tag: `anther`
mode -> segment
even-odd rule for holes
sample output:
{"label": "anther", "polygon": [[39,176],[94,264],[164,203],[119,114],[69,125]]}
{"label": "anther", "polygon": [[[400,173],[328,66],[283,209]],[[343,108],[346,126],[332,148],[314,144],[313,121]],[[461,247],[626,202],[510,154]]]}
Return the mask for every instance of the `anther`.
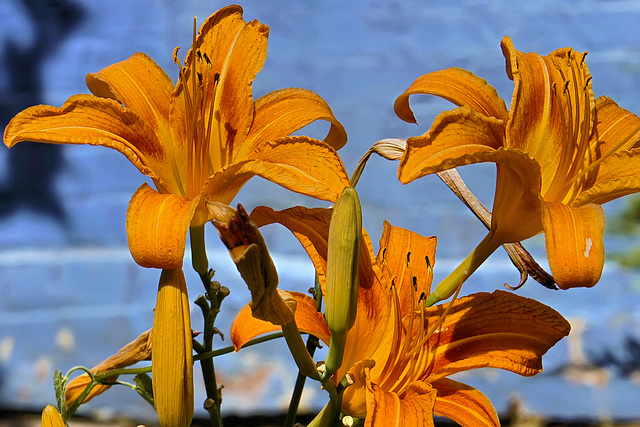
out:
{"label": "anther", "polygon": [[412,281],[414,290],[416,290],[417,292],[418,287],[417,278],[416,276],[412,276]]}
{"label": "anther", "polygon": [[205,53],[202,54],[205,61],[211,68],[212,64],[207,54]]}

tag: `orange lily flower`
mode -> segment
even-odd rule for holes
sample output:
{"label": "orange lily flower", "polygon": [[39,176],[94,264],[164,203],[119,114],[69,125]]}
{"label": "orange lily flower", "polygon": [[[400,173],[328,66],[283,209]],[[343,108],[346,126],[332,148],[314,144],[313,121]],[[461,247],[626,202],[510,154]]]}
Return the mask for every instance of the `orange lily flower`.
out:
{"label": "orange lily flower", "polygon": [[[336,383],[350,372],[355,382],[344,391],[341,412],[357,418],[366,418],[365,426],[414,425],[432,425],[434,415],[445,416],[463,425],[500,425],[496,412],[489,400],[478,390],[446,377],[457,372],[483,367],[502,368],[528,377],[542,371],[541,356],[560,339],[568,334],[570,325],[559,313],[536,301],[503,291],[474,294],[444,305],[425,308],[424,298],[429,294],[435,257],[436,237],[425,237],[385,223],[378,256],[374,256],[370,240],[364,230],[359,269],[360,285],[357,313],[354,326],[347,334],[343,364],[333,377]],[[296,208],[278,212],[260,206],[251,215],[259,226],[277,221],[289,228],[305,247],[313,262],[322,286],[325,280],[329,210]],[[256,335],[275,329],[264,322],[251,317],[249,310],[243,308],[234,321],[230,335],[237,350]],[[313,334],[328,342],[326,324],[305,311],[315,309],[310,297],[296,293],[299,302],[296,317],[300,330]]]}
{"label": "orange lily flower", "polygon": [[[453,102],[458,108],[440,114],[426,134],[408,139],[406,152],[400,164],[398,177],[405,184],[425,175],[472,163],[493,162],[497,163],[497,180],[490,233],[474,256],[482,261],[501,244],[520,241],[544,231],[549,262],[555,281],[563,289],[579,286],[591,287],[599,280],[604,262],[603,234],[605,219],[601,204],[640,190],[640,143],[640,118],[621,108],[608,97],[594,98],[589,70],[585,61],[586,54],[567,48],[557,50],[546,56],[517,51],[506,36],[501,43],[506,60],[507,75],[515,84],[510,110],[487,82],[464,69],[452,68],[427,74],[418,78],[395,102],[395,112],[405,121],[416,123],[409,105],[409,96],[415,94],[433,94]],[[473,270],[477,265],[465,265],[466,271]]]}
{"label": "orange lily flower", "polygon": [[[333,202],[349,180],[336,151],[346,142],[346,132],[322,98],[310,91],[294,88],[278,90],[253,101],[251,83],[265,62],[269,27],[256,21],[245,23],[240,6],[229,6],[216,12],[204,22],[187,55],[176,85],[152,59],[140,52],[87,77],[87,84],[93,95],[74,95],[62,107],[34,106],[19,113],[8,125],[4,134],[5,144],[10,147],[24,140],[60,144],[86,144],[106,146],[120,151],[144,174],[152,178],[158,191],[143,184],[131,199],[128,213],[127,230],[130,249],[135,260],[142,266],[175,269],[182,265],[188,227],[202,227],[210,218],[204,204],[205,200],[229,203],[252,176],[258,175],[294,191]],[[290,134],[318,119],[329,121],[331,127],[325,141]],[[180,65],[176,49],[173,60]]]}

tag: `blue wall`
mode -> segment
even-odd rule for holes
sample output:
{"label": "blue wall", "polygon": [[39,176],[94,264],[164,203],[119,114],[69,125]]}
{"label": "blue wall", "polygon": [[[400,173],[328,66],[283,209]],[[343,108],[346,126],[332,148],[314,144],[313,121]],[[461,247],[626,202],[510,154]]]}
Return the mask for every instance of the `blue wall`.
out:
{"label": "blue wall", "polygon": [[[451,107],[444,101],[424,96],[413,101],[420,127],[402,122],[393,114],[393,101],[420,74],[451,66],[466,68],[490,81],[509,102],[513,84],[506,78],[499,40],[509,34],[518,50],[547,53],[564,46],[587,51],[595,95],[608,95],[625,108],[640,114],[640,1],[551,1],[475,0],[441,1],[399,0],[263,1],[242,1],[246,20],[257,19],[271,27],[268,60],[254,83],[254,96],[289,86],[309,88],[324,97],[347,129],[351,140],[340,153],[349,172],[372,143],[386,137],[406,137],[423,133],[438,112]],[[151,326],[159,273],[136,266],[126,248],[125,217],[128,200],[145,178],[120,154],[100,147],[23,145],[0,153],[0,408],[38,409],[54,401],[51,371],[79,365],[92,366]],[[181,44],[185,53],[191,41],[193,15],[201,22],[223,4],[217,1],[123,0],[1,0],[0,5],[0,128],[19,110],[35,103],[59,105],[71,94],[87,92],[83,76],[144,50],[175,78],[172,49]],[[548,372],[532,380],[493,371],[464,377],[485,391],[503,411],[512,396],[519,395],[530,410],[541,415],[597,418],[640,417],[638,374],[621,374],[614,364],[575,372],[571,364],[593,364],[609,351],[623,362],[634,354],[624,343],[628,337],[640,340],[640,276],[608,263],[601,283],[595,289],[553,293],[529,282],[519,293],[541,299],[571,319],[576,326],[572,339],[553,348],[545,362]],[[380,235],[383,219],[426,235],[439,235],[437,275],[443,278],[486,232],[436,178],[429,177],[403,187],[396,179],[396,164],[373,158],[359,185],[366,227],[375,243]],[[217,361],[224,385],[224,413],[282,410],[296,374],[283,345],[273,344],[268,350],[248,351]],[[282,288],[304,291],[312,284],[313,272],[294,238],[274,226],[263,231],[278,263]],[[207,232],[217,278],[233,292],[222,308],[228,320],[248,299],[248,293],[212,229]],[[236,198],[249,209],[263,203],[280,209],[298,204],[323,205],[255,179]],[[88,413],[153,416],[142,400],[125,388],[102,395],[84,409]],[[503,253],[497,253],[469,284],[467,290],[494,289],[518,279]],[[461,169],[473,190],[490,205],[493,191],[493,167],[482,164]],[[315,410],[324,404],[324,393],[310,386],[304,406]],[[538,236],[526,245],[544,260],[544,243]],[[609,237],[608,246],[624,248],[628,241]],[[189,275],[191,295],[199,293],[196,277]],[[616,213],[625,203],[611,202],[606,213]],[[310,128],[312,136],[323,137],[324,126]],[[575,396],[570,405],[558,403],[568,395]],[[219,323],[222,331],[228,330],[229,320]],[[196,400],[204,398],[201,385]]]}

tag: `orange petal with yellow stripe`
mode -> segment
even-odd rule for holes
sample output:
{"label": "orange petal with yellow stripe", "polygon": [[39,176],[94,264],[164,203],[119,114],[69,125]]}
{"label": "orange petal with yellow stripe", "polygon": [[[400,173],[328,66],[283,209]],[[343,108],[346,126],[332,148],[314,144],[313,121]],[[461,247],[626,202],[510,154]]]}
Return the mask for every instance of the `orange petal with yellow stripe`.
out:
{"label": "orange petal with yellow stripe", "polygon": [[193,200],[170,194],[160,194],[145,183],[136,192],[132,197],[128,208],[126,225],[129,248],[136,262],[141,266],[168,269],[177,269],[182,267],[188,229],[202,199],[198,197]]}

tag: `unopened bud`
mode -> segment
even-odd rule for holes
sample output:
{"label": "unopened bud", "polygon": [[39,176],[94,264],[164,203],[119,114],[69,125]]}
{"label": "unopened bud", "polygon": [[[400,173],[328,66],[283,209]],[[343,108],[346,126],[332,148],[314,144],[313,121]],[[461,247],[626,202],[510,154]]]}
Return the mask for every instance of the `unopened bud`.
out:
{"label": "unopened bud", "polygon": [[65,424],[63,420],[61,415],[56,408],[51,405],[47,405],[42,413],[41,422],[41,427],[65,427]]}
{"label": "unopened bud", "polygon": [[346,187],[342,192],[335,205],[329,229],[325,302],[326,306],[325,315],[331,335],[331,340],[326,360],[327,376],[331,375],[341,366],[346,334],[353,325],[356,317],[359,285],[358,276],[359,257],[362,232],[362,219],[360,203],[356,190],[351,187]]}
{"label": "unopened bud", "polygon": [[295,302],[292,298],[285,298],[278,291],[278,277],[277,272],[263,237],[258,229],[242,206],[238,205],[237,211],[220,204],[209,204],[208,207],[219,213],[218,217],[223,219],[213,221],[237,268],[253,296],[250,305],[254,317],[279,325],[284,325],[294,320]]}

